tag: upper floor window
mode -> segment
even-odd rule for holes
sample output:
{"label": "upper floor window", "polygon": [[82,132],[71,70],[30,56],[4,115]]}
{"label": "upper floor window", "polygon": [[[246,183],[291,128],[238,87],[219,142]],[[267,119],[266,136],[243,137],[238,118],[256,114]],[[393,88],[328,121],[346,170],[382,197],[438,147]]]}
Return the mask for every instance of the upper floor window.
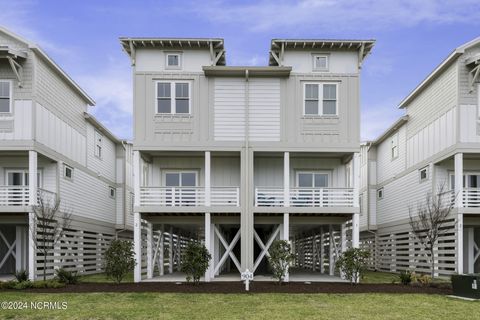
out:
{"label": "upper floor window", "polygon": [[309,188],[322,188],[327,187],[329,186],[330,174],[327,172],[315,171],[311,171],[313,172],[297,172],[297,185],[298,187]]}
{"label": "upper floor window", "polygon": [[190,94],[190,82],[181,82],[171,81],[167,82],[163,81],[159,81],[157,84],[157,113],[162,114],[189,114],[190,112],[191,101]]}
{"label": "upper floor window", "polygon": [[64,164],[64,178],[68,179],[69,180],[73,180],[73,169],[74,171],[73,167],[67,166],[69,165]]}
{"label": "upper floor window", "polygon": [[313,57],[313,70],[316,71],[328,71],[329,66],[328,65],[328,55],[324,54],[314,54]]}
{"label": "upper floor window", "polygon": [[393,160],[397,158],[399,154],[398,137],[398,133],[397,133],[393,135],[391,139],[391,159]]}
{"label": "upper floor window", "polygon": [[428,180],[428,167],[425,167],[419,170],[420,182],[422,182]]}
{"label": "upper floor window", "polygon": [[99,132],[96,129],[95,131],[95,136],[94,134],[95,144],[94,155],[99,158],[101,159],[102,157],[102,145],[103,135]]}
{"label": "upper floor window", "polygon": [[380,200],[384,198],[384,190],[385,189],[381,188],[377,190],[377,198]]}
{"label": "upper floor window", "polygon": [[113,199],[115,198],[116,193],[116,189],[114,187],[110,186],[109,189],[109,197]]}
{"label": "upper floor window", "polygon": [[337,100],[337,84],[327,83],[306,83],[304,86],[304,115],[312,115],[316,116],[331,115],[338,115]]}
{"label": "upper floor window", "polygon": [[180,69],[181,67],[181,54],[179,53],[167,53],[166,56],[166,69]]}
{"label": "upper floor window", "polygon": [[10,113],[11,111],[12,98],[11,85],[11,81],[1,81],[0,79],[0,113]]}
{"label": "upper floor window", "polygon": [[181,171],[177,172],[172,171],[168,172],[165,172],[164,178],[165,180],[165,186],[170,187],[193,187],[197,186],[197,172],[195,171]]}

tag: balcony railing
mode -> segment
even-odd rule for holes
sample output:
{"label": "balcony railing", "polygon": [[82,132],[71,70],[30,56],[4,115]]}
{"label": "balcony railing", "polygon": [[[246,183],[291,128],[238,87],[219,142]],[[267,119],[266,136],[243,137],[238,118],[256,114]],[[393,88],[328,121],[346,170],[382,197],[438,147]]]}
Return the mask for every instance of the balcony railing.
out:
{"label": "balcony railing", "polygon": [[480,188],[465,188],[463,191],[463,206],[467,208],[480,208]]}
{"label": "balcony railing", "polygon": [[[28,186],[0,186],[0,206],[29,206],[29,195],[30,194]],[[47,205],[53,205],[56,199],[56,193],[43,189],[39,188],[37,190],[37,204],[39,197],[42,197]]]}
{"label": "balcony railing", "polygon": [[[140,187],[140,206],[206,206],[205,188],[203,187]],[[239,187],[212,187],[210,194],[210,206],[239,206]]]}
{"label": "balcony railing", "polygon": [[[289,194],[290,207],[354,207],[354,188],[291,188]],[[284,188],[264,187],[259,187],[255,189],[255,206],[259,207],[272,206],[284,206]]]}

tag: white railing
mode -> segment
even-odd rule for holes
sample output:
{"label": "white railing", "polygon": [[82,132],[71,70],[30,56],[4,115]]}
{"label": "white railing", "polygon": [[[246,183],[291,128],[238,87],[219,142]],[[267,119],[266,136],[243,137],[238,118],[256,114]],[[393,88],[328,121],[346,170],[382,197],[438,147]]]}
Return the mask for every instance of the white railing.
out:
{"label": "white railing", "polygon": [[29,203],[29,186],[0,186],[0,206],[27,206]]}
{"label": "white railing", "polygon": [[[354,207],[354,188],[290,188],[289,197],[290,207]],[[284,206],[284,188],[259,187],[255,189],[255,206]]]}
{"label": "white railing", "polygon": [[[205,189],[204,187],[140,187],[140,206],[203,206],[206,204]],[[239,206],[239,188],[235,187],[212,187],[210,194],[210,206]]]}
{"label": "white railing", "polygon": [[42,199],[44,204],[51,207],[55,205],[56,199],[57,196],[55,192],[51,192],[51,191],[40,188],[38,188],[37,193],[37,202],[39,205],[40,199],[41,197]]}
{"label": "white railing", "polygon": [[480,208],[480,188],[465,188],[463,191],[463,206],[469,208]]}

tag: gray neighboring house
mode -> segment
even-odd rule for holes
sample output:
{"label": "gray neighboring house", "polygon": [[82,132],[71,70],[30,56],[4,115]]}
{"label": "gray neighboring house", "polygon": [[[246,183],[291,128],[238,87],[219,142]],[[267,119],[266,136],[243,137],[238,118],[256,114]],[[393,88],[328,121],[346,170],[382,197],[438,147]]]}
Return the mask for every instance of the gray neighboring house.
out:
{"label": "gray neighboring house", "polygon": [[156,38],[122,37],[120,41],[132,64],[134,103],[134,236],[136,260],[135,281],[172,278],[180,269],[183,250],[188,241],[203,241],[213,257],[204,280],[229,278],[239,279],[240,273],[250,269],[256,277],[269,276],[267,261],[268,249],[275,238],[291,241],[296,256],[295,267],[291,269],[290,280],[329,278],[335,274],[334,261],[349,246],[357,247],[359,243],[359,228],[360,76],[361,66],[374,44],[374,40],[275,39],[271,41],[268,66],[227,66],[223,38]]}
{"label": "gray neighboring house", "polygon": [[437,264],[436,274],[443,275],[480,272],[480,83],[480,37],[457,48],[400,103],[399,107],[405,110],[406,114],[393,124],[387,131],[374,141],[363,143],[361,155],[361,238],[362,246],[371,250],[373,255],[371,267],[378,270],[396,272],[407,269],[430,273],[430,265],[424,251],[412,235],[409,223],[409,207],[415,208],[417,204],[424,202],[427,193],[438,190],[438,185],[445,185],[454,203],[454,208],[445,227],[446,232],[438,241],[435,257]]}
{"label": "gray neighboring house", "polygon": [[94,273],[102,270],[102,254],[110,240],[121,234],[127,236],[132,229],[133,218],[131,206],[133,196],[132,177],[132,145],[117,138],[91,115],[87,113],[88,106],[93,106],[94,102],[69,76],[36,45],[0,27],[0,276],[13,274],[17,270],[28,269],[31,280],[43,273],[43,258],[36,249],[29,231],[34,220],[33,207],[37,205],[38,196],[51,201],[58,197],[62,204],[62,209],[71,212],[73,220],[69,229],[47,259],[47,273],[50,277],[56,268],[62,267],[84,273]]}

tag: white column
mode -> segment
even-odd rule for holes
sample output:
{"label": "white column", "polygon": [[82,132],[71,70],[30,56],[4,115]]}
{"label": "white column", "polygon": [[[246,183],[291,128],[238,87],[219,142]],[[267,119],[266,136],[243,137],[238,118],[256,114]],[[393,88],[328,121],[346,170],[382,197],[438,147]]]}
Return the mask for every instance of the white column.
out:
{"label": "white column", "polygon": [[354,207],[359,207],[359,198],[360,178],[360,158],[359,153],[354,153],[353,160],[353,180],[354,196],[353,194],[354,200],[353,198],[354,203]]}
{"label": "white column", "polygon": [[29,205],[34,206],[37,204],[37,152],[33,151],[29,151],[29,201]]}
{"label": "white column", "polygon": [[33,281],[34,280],[36,279],[36,248],[35,243],[32,236],[33,233],[36,232],[36,225],[35,227],[36,222],[35,213],[33,212],[29,212],[29,225],[28,248],[28,267],[29,279]]}
{"label": "white column", "polygon": [[136,283],[141,281],[141,271],[142,267],[141,263],[142,263],[141,259],[142,255],[141,248],[141,214],[135,211],[134,216],[134,252],[136,264],[134,270],[134,282],[137,282]]}
{"label": "white column", "polygon": [[334,242],[333,226],[331,225],[329,225],[329,273],[332,277],[334,274],[335,269],[334,266]]}
{"label": "white column", "polygon": [[462,213],[458,213],[457,218],[457,272],[458,274],[462,274],[464,273],[463,268],[463,258],[464,254],[463,247],[463,215]]}
{"label": "white column", "polygon": [[[283,218],[283,230],[282,234],[283,236],[283,240],[285,240],[289,242],[290,244],[289,237],[289,213],[284,213]],[[285,282],[289,282],[289,273],[288,268],[284,279]]]}
{"label": "white column", "polygon": [[284,152],[284,206],[289,208],[290,204],[290,161],[289,152]]}
{"label": "white column", "polygon": [[346,243],[347,239],[346,234],[346,225],[347,224],[343,223],[341,225],[341,251],[342,253],[346,251]]}
{"label": "white column", "polygon": [[162,223],[161,230],[161,235],[159,253],[159,272],[162,277],[164,274],[164,238],[165,240],[164,231],[164,226]]}
{"label": "white column", "polygon": [[324,255],[325,257],[324,247],[325,243],[324,242],[324,238],[323,227],[320,232],[320,258],[319,256],[320,262],[320,272],[323,273],[325,272],[324,263]]}
{"label": "white column", "polygon": [[[212,251],[213,261],[212,270],[213,272],[215,266],[219,264],[220,258],[220,241],[218,237],[216,235],[214,231],[214,225],[212,222],[211,227],[211,241],[213,244],[213,253]],[[230,259],[228,259],[226,264],[228,272],[230,269]],[[219,275],[220,271],[220,269],[219,269],[216,274],[212,274],[212,278]]]}
{"label": "white column", "polygon": [[173,227],[170,227],[169,234],[169,272],[170,274],[173,273],[173,268],[174,264],[173,257]]}
{"label": "white column", "polygon": [[153,257],[153,234],[152,225],[151,223],[147,223],[147,278],[151,279],[152,277],[153,279],[153,268],[154,264]]}
{"label": "white column", "polygon": [[468,246],[467,251],[468,255],[467,258],[468,264],[466,267],[467,273],[474,273],[474,241],[475,243],[474,236],[474,228],[470,227],[465,229],[465,232],[467,232],[466,238],[468,239],[467,244]]}
{"label": "white column", "polygon": [[[454,157],[454,189],[456,199],[455,203],[455,207],[459,208],[463,208],[463,153],[457,153]],[[463,214],[459,212],[457,214],[457,252],[457,274],[463,274]]]}
{"label": "white column", "polygon": [[204,236],[205,238],[205,246],[208,251],[212,256],[212,260],[210,260],[208,269],[205,273],[205,282],[209,282],[212,274],[213,272],[213,254],[211,248],[212,248],[211,237],[211,214],[209,213],[205,213],[205,224],[204,228],[205,232]]}
{"label": "white column", "polygon": [[352,247],[355,248],[359,248],[359,213],[354,213],[352,217]]}
{"label": "white column", "polygon": [[457,153],[454,157],[454,190],[456,199],[455,203],[455,207],[459,208],[463,207],[463,154],[461,153]]}
{"label": "white column", "polygon": [[205,206],[210,206],[211,202],[211,155],[210,151],[206,151],[205,154]]}

